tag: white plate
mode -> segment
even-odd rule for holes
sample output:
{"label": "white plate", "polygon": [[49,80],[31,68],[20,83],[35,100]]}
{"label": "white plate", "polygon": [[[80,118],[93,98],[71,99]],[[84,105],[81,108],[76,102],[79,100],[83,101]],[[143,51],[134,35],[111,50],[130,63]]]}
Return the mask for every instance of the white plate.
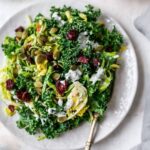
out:
{"label": "white plate", "polygon": [[[105,16],[104,19],[110,24],[109,28],[114,24],[116,25],[117,29],[121,32],[124,37],[127,44],[128,49],[122,55],[123,59],[121,62],[121,68],[118,70],[116,79],[115,84],[113,95],[108,107],[104,120],[100,123],[100,127],[96,134],[95,143],[103,139],[107,136],[114,130],[115,130],[127,114],[133,102],[137,87],[138,79],[138,75],[136,55],[135,54],[134,49],[130,40],[126,33],[123,29],[116,21]],[[25,131],[17,128],[15,122],[16,118],[12,117],[13,118],[8,118],[4,113],[2,109],[0,109],[0,119],[5,126],[19,138],[29,145],[33,146],[35,148],[40,148],[45,150],[52,149],[66,149],[64,150],[71,149],[75,149],[84,147],[86,141],[89,133],[90,125],[89,123],[85,123],[75,129],[67,132],[58,138],[51,140],[44,140],[40,142],[36,140],[35,136],[28,135]],[[78,1],[69,0],[54,0],[56,1],[37,3],[19,12],[7,21],[0,31],[0,45],[6,35],[14,35],[14,29],[20,25],[27,26],[26,15],[29,15],[33,17],[40,12],[47,16],[49,15],[49,11],[50,7],[54,5],[58,7],[62,6],[65,4],[79,9],[83,9],[86,4],[82,3]],[[0,50],[0,65],[4,60],[3,54]],[[1,101],[1,105],[3,105]]]}

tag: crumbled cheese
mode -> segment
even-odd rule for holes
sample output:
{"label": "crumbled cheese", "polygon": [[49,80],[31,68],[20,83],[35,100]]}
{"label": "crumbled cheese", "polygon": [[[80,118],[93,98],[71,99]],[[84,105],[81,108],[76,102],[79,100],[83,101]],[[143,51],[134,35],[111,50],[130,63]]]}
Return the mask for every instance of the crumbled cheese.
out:
{"label": "crumbled cheese", "polygon": [[67,23],[63,20],[61,20],[60,23],[61,25],[65,25],[63,24]]}
{"label": "crumbled cheese", "polygon": [[98,47],[100,45],[97,43],[92,42],[92,45],[94,49]]}
{"label": "crumbled cheese", "polygon": [[74,82],[80,79],[80,78],[82,74],[82,72],[78,69],[74,70],[69,70],[69,72],[65,74],[66,81],[67,80],[72,80],[70,81]]}
{"label": "crumbled cheese", "polygon": [[93,48],[95,48],[99,46],[99,44],[94,42],[94,41],[89,40],[89,37],[87,32],[86,31],[79,34],[81,35],[78,36],[78,40],[80,43],[80,47],[81,49],[86,48],[88,44],[92,45]]}
{"label": "crumbled cheese", "polygon": [[86,32],[81,32],[83,33],[80,33],[78,37],[78,41],[80,42],[80,47],[81,49],[85,48],[88,41],[89,41],[89,37],[88,37]]}
{"label": "crumbled cheese", "polygon": [[54,12],[52,16],[54,18],[59,21],[61,20],[61,18],[58,14],[58,12]]}
{"label": "crumbled cheese", "polygon": [[56,19],[58,21],[59,21],[60,26],[61,25],[64,25],[66,22],[63,20],[61,18],[58,14],[58,12],[54,12],[56,13],[53,13],[52,17]]}
{"label": "crumbled cheese", "polygon": [[94,84],[99,80],[100,80],[104,72],[104,69],[103,68],[99,68],[96,73],[91,76],[90,81],[92,81],[92,84]]}
{"label": "crumbled cheese", "polygon": [[88,35],[88,32],[86,31],[82,33],[85,35]]}

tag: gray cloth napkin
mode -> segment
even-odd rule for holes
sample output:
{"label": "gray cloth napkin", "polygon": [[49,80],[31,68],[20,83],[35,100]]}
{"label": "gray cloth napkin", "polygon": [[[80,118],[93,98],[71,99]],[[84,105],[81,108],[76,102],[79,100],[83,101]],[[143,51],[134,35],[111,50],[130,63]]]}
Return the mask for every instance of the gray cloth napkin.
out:
{"label": "gray cloth napkin", "polygon": [[[145,100],[144,117],[143,122],[142,139],[142,143],[131,150],[150,150],[150,99],[148,96]],[[136,28],[150,40],[150,6],[149,9],[141,16],[136,19],[134,23]]]}
{"label": "gray cloth napkin", "polygon": [[134,23],[136,28],[142,33],[150,40],[150,7],[145,11],[147,12],[144,12],[141,16],[136,19]]}

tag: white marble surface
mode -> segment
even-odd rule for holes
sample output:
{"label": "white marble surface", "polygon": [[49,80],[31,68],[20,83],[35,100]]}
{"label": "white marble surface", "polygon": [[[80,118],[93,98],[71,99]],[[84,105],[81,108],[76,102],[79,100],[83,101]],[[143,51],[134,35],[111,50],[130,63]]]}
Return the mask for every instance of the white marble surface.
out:
{"label": "white marble surface", "polygon": [[[128,150],[139,143],[140,143],[141,139],[142,121],[143,117],[144,101],[145,97],[149,96],[149,92],[148,89],[149,85],[149,81],[150,69],[148,69],[150,62],[149,55],[150,57],[150,44],[148,40],[140,33],[135,29],[134,24],[134,19],[138,16],[144,11],[145,11],[148,6],[150,6],[150,0],[91,0],[93,1],[87,0],[81,0],[86,1],[96,6],[98,6],[117,20],[118,20],[128,33],[130,37],[133,42],[138,59],[139,65],[139,79],[138,90],[133,106],[130,111],[128,115],[119,127],[108,137],[102,141],[96,144],[92,148],[92,150]],[[38,1],[34,0],[0,0],[0,26],[10,17],[16,12],[29,5]],[[34,148],[30,148],[28,145],[24,145],[22,141],[17,139],[3,127],[0,123],[0,150],[35,150]]]}

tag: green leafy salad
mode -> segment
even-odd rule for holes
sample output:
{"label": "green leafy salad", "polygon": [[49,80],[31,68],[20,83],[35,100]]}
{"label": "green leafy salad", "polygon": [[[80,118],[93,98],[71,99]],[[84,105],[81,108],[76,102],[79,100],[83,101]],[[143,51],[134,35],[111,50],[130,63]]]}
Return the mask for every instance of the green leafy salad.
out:
{"label": "green leafy salad", "polygon": [[0,71],[1,80],[0,81],[2,97],[8,106],[4,109],[9,116],[16,114],[20,115],[16,123],[19,128],[24,129],[30,134],[40,134],[44,137],[49,139],[57,137],[61,134],[80,125],[83,122],[88,121],[92,121],[94,113],[99,113],[99,120],[103,117],[112,93],[112,89],[115,78],[115,73],[119,66],[117,62],[121,51],[124,47],[124,41],[122,36],[114,26],[112,30],[107,29],[105,22],[99,20],[102,11],[94,9],[91,5],[87,5],[85,11],[82,11],[65,6],[62,8],[50,7],[50,17],[48,18],[41,14],[38,14],[28,27],[19,26],[19,27],[15,29],[15,36],[13,37],[7,36],[2,45],[2,49],[6,57],[6,65]]}

